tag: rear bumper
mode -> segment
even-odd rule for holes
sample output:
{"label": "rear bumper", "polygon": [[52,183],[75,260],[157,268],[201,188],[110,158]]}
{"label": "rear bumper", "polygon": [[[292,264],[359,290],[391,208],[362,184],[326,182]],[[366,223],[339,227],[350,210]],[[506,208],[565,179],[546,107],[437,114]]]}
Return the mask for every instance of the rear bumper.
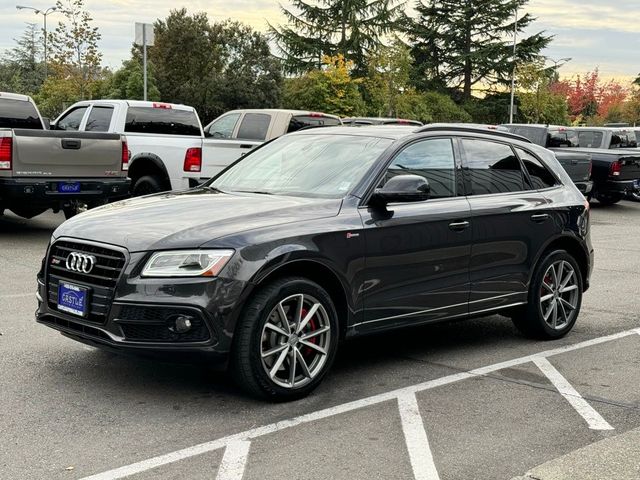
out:
{"label": "rear bumper", "polygon": [[582,182],[575,182],[575,184],[582,194],[586,196],[587,195],[593,190],[593,182],[591,181],[584,181]]}
{"label": "rear bumper", "polygon": [[633,191],[635,188],[635,180],[608,180],[602,184],[596,186],[596,190],[600,193],[613,193],[626,194]]}
{"label": "rear bumper", "polygon": [[[50,208],[57,208],[70,201],[84,201],[88,203],[110,200],[127,197],[130,189],[130,178],[115,178],[111,179],[99,178],[11,178],[0,178],[0,198],[5,206],[27,202],[32,207],[38,206]],[[57,191],[59,183],[73,183],[80,182],[80,193],[61,193]]]}

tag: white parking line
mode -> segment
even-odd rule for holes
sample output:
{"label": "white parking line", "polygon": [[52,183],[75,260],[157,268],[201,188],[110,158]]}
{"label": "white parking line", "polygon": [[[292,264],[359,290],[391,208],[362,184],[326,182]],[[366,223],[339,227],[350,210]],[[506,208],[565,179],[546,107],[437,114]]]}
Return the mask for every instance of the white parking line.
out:
{"label": "white parking line", "polygon": [[584,419],[588,424],[590,429],[597,430],[613,430],[613,428],[574,388],[546,358],[535,358],[534,363],[551,382],[558,391],[569,403]]}
{"label": "white parking line", "polygon": [[405,393],[398,396],[398,403],[402,426],[415,480],[439,480],[439,476],[434,461],[422,417],[421,417],[415,393]]}
{"label": "white parking line", "polygon": [[467,372],[458,373],[410,386],[332,407],[268,425],[249,430],[145,460],[86,477],[81,480],[113,480],[122,478],[191,457],[223,448],[233,441],[252,439],[306,423],[323,419],[369,406],[397,399],[400,395],[420,392],[474,377],[486,375],[493,372],[531,362],[537,359],[574,351],[634,335],[640,333],[640,329],[633,329],[542,352],[483,367]]}
{"label": "white parking line", "polygon": [[234,441],[227,444],[223,458],[216,477],[216,480],[242,480],[250,448],[250,441]]}

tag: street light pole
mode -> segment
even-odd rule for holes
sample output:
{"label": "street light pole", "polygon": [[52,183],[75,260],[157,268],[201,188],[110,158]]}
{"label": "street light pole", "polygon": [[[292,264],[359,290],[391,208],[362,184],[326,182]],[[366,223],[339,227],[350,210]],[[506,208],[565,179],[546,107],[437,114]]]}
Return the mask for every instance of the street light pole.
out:
{"label": "street light pole", "polygon": [[511,82],[511,91],[510,106],[509,123],[513,123],[514,119],[515,97],[515,85],[516,63],[517,37],[518,25],[518,12],[516,7],[515,14],[514,39],[513,44],[513,66]]}
{"label": "street light pole", "polygon": [[50,7],[43,11],[43,10],[32,7],[18,5],[15,9],[22,10],[33,10],[37,15],[43,15],[44,25],[44,65],[45,81],[48,77],[48,60],[47,29],[47,16],[51,13],[57,12],[57,7],[55,6]]}

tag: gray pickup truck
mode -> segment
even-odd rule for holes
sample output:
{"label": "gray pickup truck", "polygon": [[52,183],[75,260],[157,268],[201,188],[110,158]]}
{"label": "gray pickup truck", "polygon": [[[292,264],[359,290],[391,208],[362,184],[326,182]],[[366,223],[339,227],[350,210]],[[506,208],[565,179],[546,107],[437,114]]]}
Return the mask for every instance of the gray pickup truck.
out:
{"label": "gray pickup truck", "polygon": [[533,142],[557,152],[569,152],[577,154],[587,154],[591,156],[592,166],[593,193],[588,198],[592,196],[605,205],[615,204],[636,190],[640,176],[640,150],[617,148],[612,149],[596,148],[584,148],[580,143],[578,130],[573,127],[538,125],[513,124],[507,126],[511,132],[524,136]]}
{"label": "gray pickup truck", "polygon": [[125,138],[117,134],[48,131],[31,97],[0,92],[0,215],[7,209],[24,218],[31,218],[49,209],[55,212],[62,210],[67,218],[83,209],[97,206],[118,198],[126,197],[129,193],[130,181],[127,177],[129,153]]}
{"label": "gray pickup truck", "polygon": [[631,128],[586,127],[577,127],[573,129],[577,132],[579,148],[585,148],[608,149],[625,149],[638,147],[636,136],[636,132]]}

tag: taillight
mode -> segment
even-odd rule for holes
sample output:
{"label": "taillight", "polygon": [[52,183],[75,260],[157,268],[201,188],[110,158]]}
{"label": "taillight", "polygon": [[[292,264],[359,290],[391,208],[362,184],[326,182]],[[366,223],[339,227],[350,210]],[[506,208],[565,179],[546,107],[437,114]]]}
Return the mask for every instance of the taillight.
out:
{"label": "taillight", "polygon": [[12,170],[12,138],[8,137],[0,138],[0,170]]}
{"label": "taillight", "polygon": [[618,161],[612,163],[610,167],[610,175],[613,176],[620,176],[622,168],[622,161],[618,160]]}
{"label": "taillight", "polygon": [[184,161],[184,165],[183,170],[186,172],[201,172],[202,164],[202,148],[189,148],[186,152]]}
{"label": "taillight", "polygon": [[130,151],[129,151],[127,142],[123,140],[122,142],[121,161],[121,165],[122,171],[127,171],[129,167],[130,155]]}

